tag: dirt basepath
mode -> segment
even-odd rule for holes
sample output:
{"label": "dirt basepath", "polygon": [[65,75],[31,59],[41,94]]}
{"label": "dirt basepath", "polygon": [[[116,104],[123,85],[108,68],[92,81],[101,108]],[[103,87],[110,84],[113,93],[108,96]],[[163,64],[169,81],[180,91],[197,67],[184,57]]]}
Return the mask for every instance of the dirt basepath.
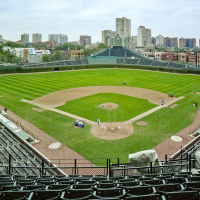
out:
{"label": "dirt basepath", "polygon": [[159,105],[161,104],[162,98],[164,99],[166,104],[167,103],[169,102],[173,99],[177,99],[175,97],[171,98],[172,97],[168,97],[168,95],[160,92],[147,89],[134,87],[124,86],[93,86],[89,87],[85,87],[68,89],[63,90],[54,92],[33,100],[33,102],[43,105],[51,107],[57,107],[63,105],[68,101],[88,96],[100,93],[116,93],[129,96],[145,99],[152,103]]}
{"label": "dirt basepath", "polygon": [[179,150],[180,150],[181,146],[185,146],[188,143],[194,139],[194,137],[190,136],[191,131],[193,131],[200,126],[200,109],[199,107],[197,114],[193,123],[177,133],[173,136],[178,136],[182,138],[182,141],[175,141],[171,139],[171,137],[166,140],[155,147],[153,148],[157,153],[160,160],[165,160],[165,155],[167,155],[168,159],[175,153]]}

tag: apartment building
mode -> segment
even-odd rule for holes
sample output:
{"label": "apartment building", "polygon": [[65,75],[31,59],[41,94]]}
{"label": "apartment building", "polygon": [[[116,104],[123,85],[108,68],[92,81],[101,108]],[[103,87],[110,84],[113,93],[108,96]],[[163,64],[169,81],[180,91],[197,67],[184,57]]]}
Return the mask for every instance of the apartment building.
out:
{"label": "apartment building", "polygon": [[42,42],[42,34],[36,33],[34,34],[32,34],[32,43],[41,42]]}
{"label": "apartment building", "polygon": [[151,41],[152,43],[151,38],[151,29],[144,28],[146,27],[144,26],[139,26],[138,31],[138,40],[137,44],[138,46],[151,47]]}

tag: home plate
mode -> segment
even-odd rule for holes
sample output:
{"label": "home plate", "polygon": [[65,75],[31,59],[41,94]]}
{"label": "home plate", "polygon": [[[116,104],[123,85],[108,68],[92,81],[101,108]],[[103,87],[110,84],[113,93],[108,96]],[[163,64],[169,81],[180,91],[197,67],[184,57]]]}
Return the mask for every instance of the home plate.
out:
{"label": "home plate", "polygon": [[180,142],[182,141],[182,138],[178,136],[172,136],[171,138],[173,141]]}
{"label": "home plate", "polygon": [[52,149],[56,149],[60,147],[61,145],[61,143],[57,142],[58,143],[53,143],[49,145],[49,148]]}
{"label": "home plate", "polygon": [[119,128],[120,130],[120,126],[118,126]]}

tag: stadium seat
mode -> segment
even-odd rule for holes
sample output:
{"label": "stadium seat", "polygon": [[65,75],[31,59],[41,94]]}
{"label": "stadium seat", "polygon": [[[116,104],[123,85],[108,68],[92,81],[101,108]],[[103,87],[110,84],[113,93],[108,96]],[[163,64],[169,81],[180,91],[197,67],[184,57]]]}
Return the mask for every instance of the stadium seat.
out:
{"label": "stadium seat", "polygon": [[108,199],[123,198],[126,194],[125,190],[121,188],[107,188],[109,189],[101,188],[97,188],[95,192],[94,190],[94,194],[93,194],[95,198]]}
{"label": "stadium seat", "polygon": [[131,196],[125,198],[128,200],[164,200],[164,199],[161,195],[157,194],[151,194],[147,195],[143,195],[137,196]]}
{"label": "stadium seat", "polygon": [[153,187],[149,186],[138,186],[136,187],[126,187],[126,193],[129,195],[145,195],[155,193],[156,191]]}
{"label": "stadium seat", "polygon": [[74,186],[73,184],[71,188],[74,189],[81,189],[92,188],[93,186],[94,185],[86,184],[74,184]]}
{"label": "stadium seat", "polygon": [[83,199],[87,199],[92,198],[92,196],[93,190],[91,189],[70,189],[64,192],[63,193],[61,197],[61,198],[66,199],[78,199],[76,200]]}
{"label": "stadium seat", "polygon": [[29,198],[29,195],[32,193],[29,191],[4,191],[0,193],[0,200],[10,200],[22,198]]}
{"label": "stadium seat", "polygon": [[60,197],[62,193],[62,190],[37,190],[36,192],[35,190],[32,196],[31,200],[40,200],[49,199],[57,197]]}
{"label": "stadium seat", "polygon": [[196,200],[200,199],[199,192],[195,191],[182,191],[180,192],[163,192],[161,193],[165,196],[166,200]]}
{"label": "stadium seat", "polygon": [[140,185],[139,181],[128,181],[126,182],[120,182],[117,184],[121,187],[125,188],[129,186],[139,186]]}
{"label": "stadium seat", "polygon": [[97,188],[113,188],[117,187],[118,184],[116,183],[98,183],[97,185],[96,183],[94,187]]}

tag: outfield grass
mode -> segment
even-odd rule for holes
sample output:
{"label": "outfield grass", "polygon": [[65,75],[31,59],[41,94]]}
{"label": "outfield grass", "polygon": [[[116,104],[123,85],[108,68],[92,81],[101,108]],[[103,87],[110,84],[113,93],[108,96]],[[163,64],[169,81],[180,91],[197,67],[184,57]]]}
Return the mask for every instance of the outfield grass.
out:
{"label": "outfield grass", "polygon": [[[121,162],[128,162],[128,153],[133,153],[138,151],[152,148],[193,122],[197,109],[192,107],[192,102],[197,101],[200,106],[200,95],[194,94],[200,91],[200,76],[172,74],[137,70],[115,69],[102,69],[100,70],[70,71],[66,72],[27,74],[20,74],[0,76],[0,104],[6,107],[21,117],[25,119],[80,154],[86,158],[119,157]],[[145,88],[165,93],[173,92],[176,97],[185,96],[185,98],[177,102],[178,106],[172,109],[168,107],[161,109],[141,119],[148,122],[148,126],[138,126],[133,122],[134,134],[126,138],[120,140],[108,141],[96,138],[90,133],[90,124],[83,129],[75,129],[73,126],[74,119],[49,111],[39,112],[32,110],[35,106],[19,101],[22,99],[33,100],[46,94],[59,90],[78,87],[94,86],[103,85],[101,86],[112,85],[120,86],[125,79],[127,82],[127,86]]]}
{"label": "outfield grass", "polygon": [[[66,102],[66,104],[56,108],[69,113],[70,113],[96,122],[99,117],[101,121],[102,122],[121,122],[126,121],[139,115],[157,106],[156,104],[149,103],[148,100],[133,97],[114,93],[101,93],[93,95],[73,100]],[[118,107],[114,109],[110,110],[106,109],[102,109],[99,105],[103,104],[101,103],[113,103],[118,104]]]}

